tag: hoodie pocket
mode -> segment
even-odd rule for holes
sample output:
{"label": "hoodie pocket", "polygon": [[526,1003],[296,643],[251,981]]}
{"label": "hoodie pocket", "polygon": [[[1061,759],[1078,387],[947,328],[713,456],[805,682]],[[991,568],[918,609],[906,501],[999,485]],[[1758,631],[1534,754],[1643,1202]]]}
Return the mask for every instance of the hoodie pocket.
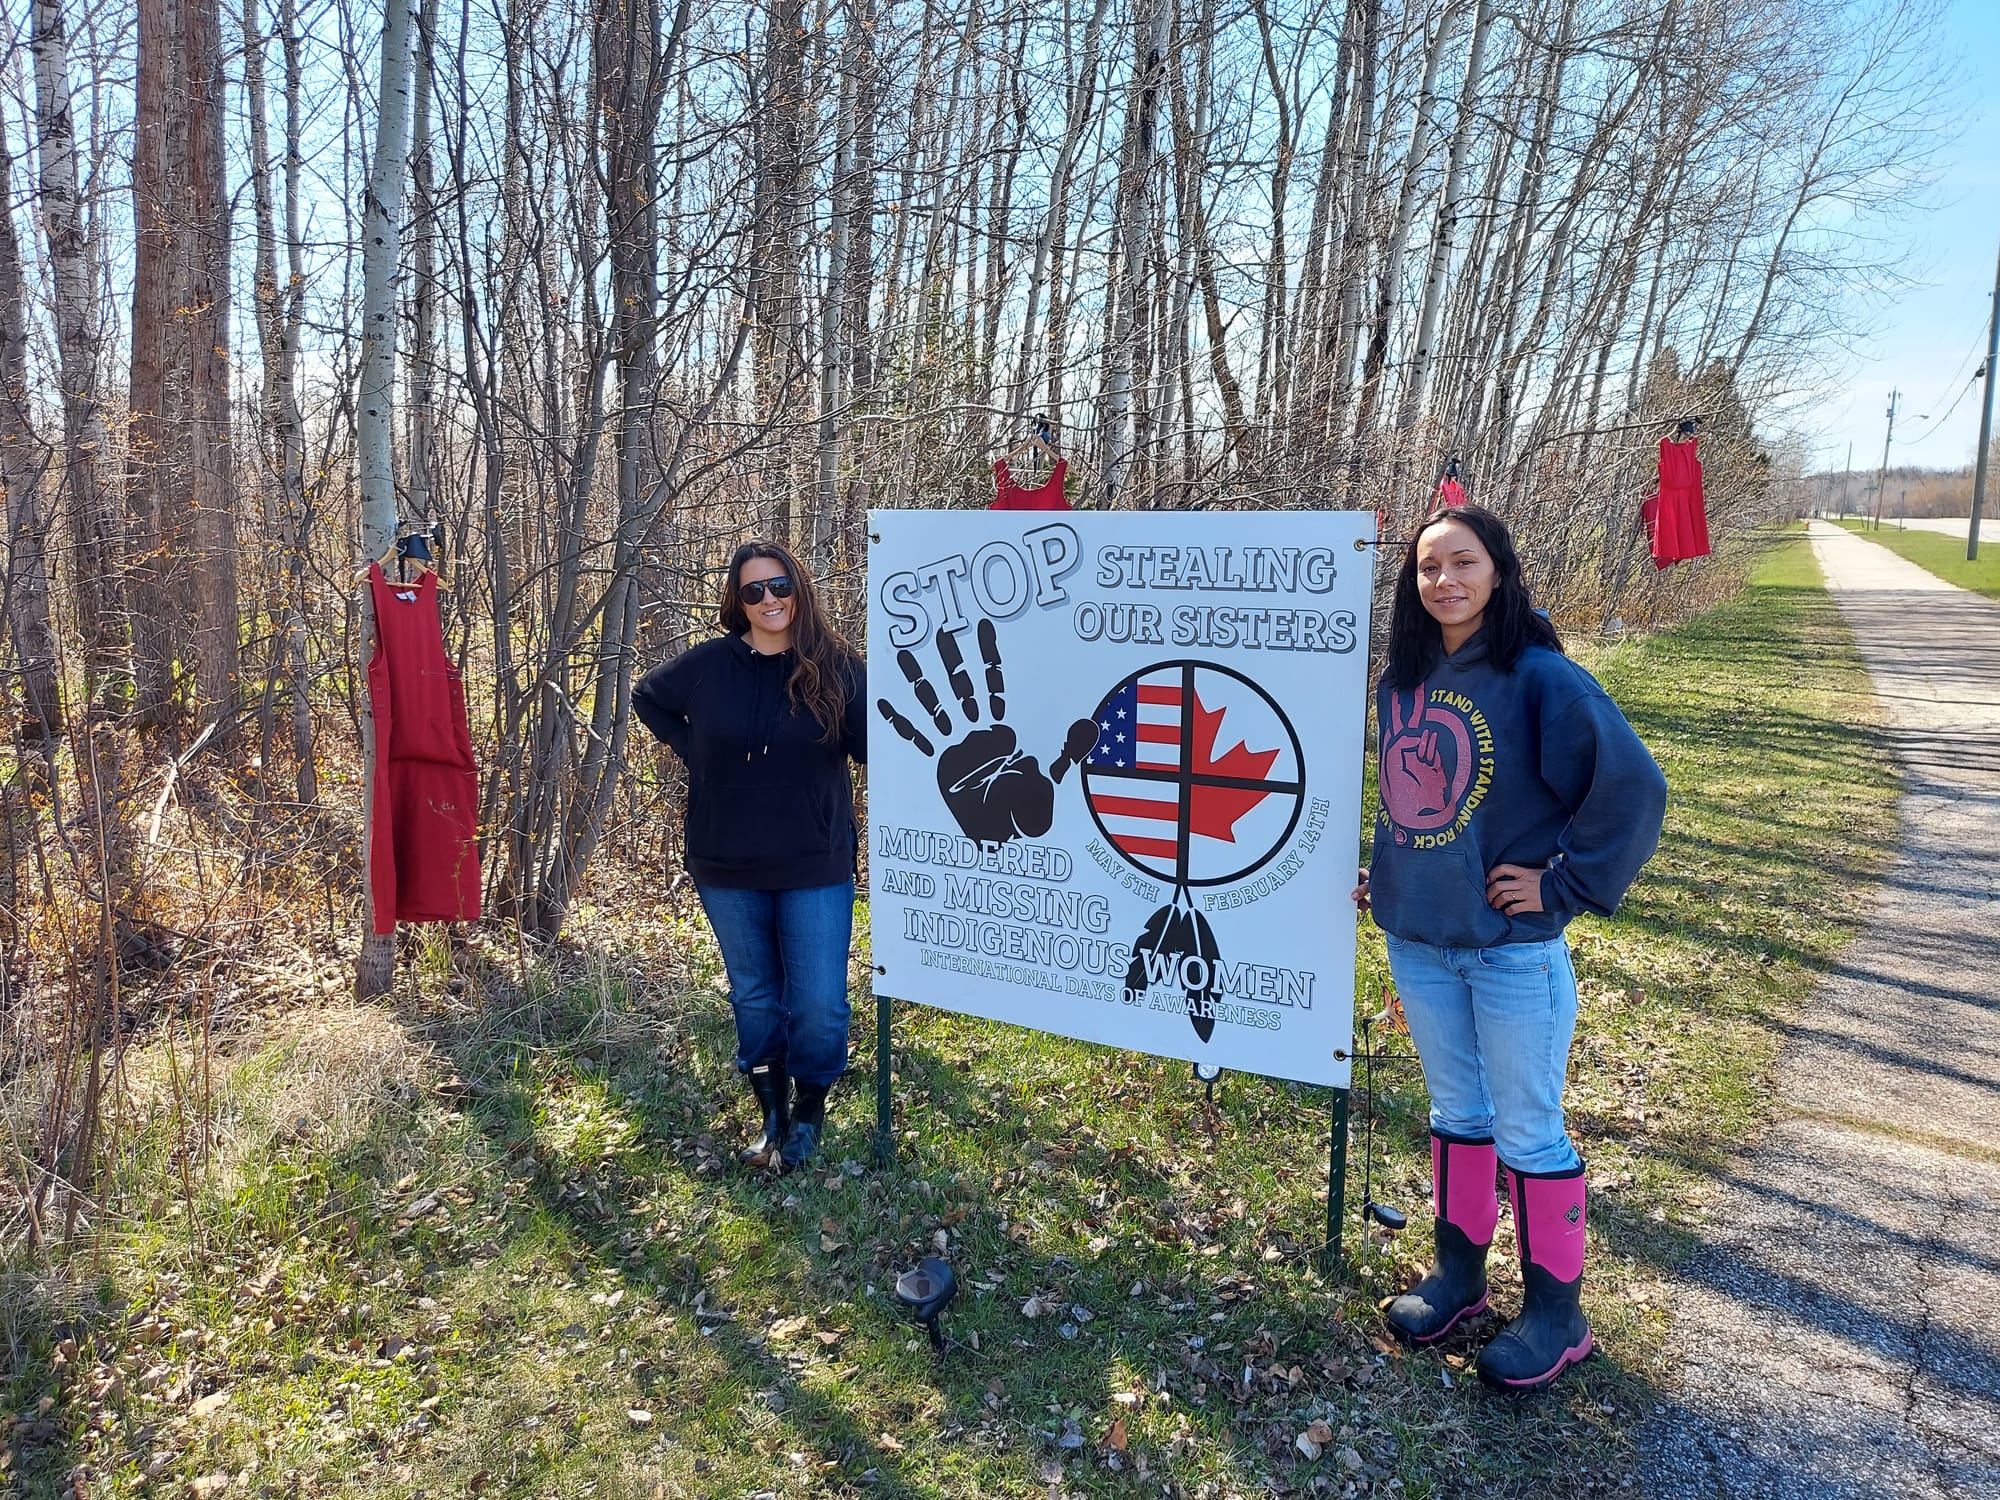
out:
{"label": "hoodie pocket", "polygon": [[720,866],[749,869],[765,868],[794,859],[809,860],[837,851],[841,844],[835,801],[823,786],[784,784],[708,787],[698,804],[691,803],[688,826],[688,852]]}

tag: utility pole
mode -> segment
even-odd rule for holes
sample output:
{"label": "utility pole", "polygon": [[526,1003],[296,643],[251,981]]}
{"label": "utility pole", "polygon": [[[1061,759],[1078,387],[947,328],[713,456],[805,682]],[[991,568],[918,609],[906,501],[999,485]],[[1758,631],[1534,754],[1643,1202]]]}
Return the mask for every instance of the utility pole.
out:
{"label": "utility pole", "polygon": [[1843,518],[1849,513],[1853,450],[1853,445],[1850,441],[1843,473],[1839,516]]}
{"label": "utility pole", "polygon": [[1874,528],[1879,530],[1883,495],[1886,482],[1886,472],[1891,447],[1896,409],[1900,394],[1899,390],[1892,390],[1889,403],[1883,458],[1877,481],[1874,510]]}
{"label": "utility pole", "polygon": [[1997,263],[1994,295],[1990,319],[1989,348],[1986,361],[1980,372],[1985,384],[1980,432],[1968,533],[1967,561],[1977,561],[1981,514],[1987,470],[1994,405],[1996,359],[2000,359],[2000,263]]}

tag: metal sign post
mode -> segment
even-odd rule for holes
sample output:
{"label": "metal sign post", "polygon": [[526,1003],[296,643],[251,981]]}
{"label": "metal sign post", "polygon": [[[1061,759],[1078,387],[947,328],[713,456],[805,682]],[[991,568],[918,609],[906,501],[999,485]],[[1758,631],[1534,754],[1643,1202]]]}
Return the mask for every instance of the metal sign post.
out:
{"label": "metal sign post", "polygon": [[1344,1087],[1333,1090],[1329,1160],[1326,1238],[1321,1259],[1322,1272],[1330,1279],[1343,1273],[1342,1236],[1346,1177],[1347,1173],[1350,1090]]}
{"label": "metal sign post", "polygon": [[877,994],[877,1039],[876,1086],[877,1124],[872,1153],[874,1166],[884,1168],[894,1163],[895,1147],[891,1094],[891,1000],[888,996]]}

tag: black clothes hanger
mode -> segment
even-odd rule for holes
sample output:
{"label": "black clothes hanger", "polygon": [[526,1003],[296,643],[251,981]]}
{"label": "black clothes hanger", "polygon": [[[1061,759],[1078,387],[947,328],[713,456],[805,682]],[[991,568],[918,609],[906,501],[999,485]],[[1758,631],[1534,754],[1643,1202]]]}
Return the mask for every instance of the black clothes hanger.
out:
{"label": "black clothes hanger", "polygon": [[437,572],[435,551],[436,533],[434,526],[425,526],[399,535],[394,547],[399,583],[408,582],[408,564],[416,563],[421,571]]}
{"label": "black clothes hanger", "polygon": [[1055,445],[1054,436],[1047,418],[1044,414],[1036,414],[1033,418],[1033,429],[1028,437],[1003,456],[1003,461],[1010,464],[1021,455],[1038,450],[1053,463],[1060,460],[1060,454]]}

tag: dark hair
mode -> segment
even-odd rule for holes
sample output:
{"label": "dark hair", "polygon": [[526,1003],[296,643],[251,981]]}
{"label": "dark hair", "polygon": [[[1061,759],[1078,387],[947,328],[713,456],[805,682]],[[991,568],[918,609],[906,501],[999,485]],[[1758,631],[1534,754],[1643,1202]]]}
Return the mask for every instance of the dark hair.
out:
{"label": "dark hair", "polygon": [[1405,549],[1392,604],[1384,678],[1392,689],[1409,690],[1425,679],[1444,655],[1441,627],[1423,606],[1418,587],[1418,549],[1425,531],[1450,520],[1465,524],[1476,535],[1495,565],[1494,589],[1483,614],[1482,627],[1489,659],[1501,670],[1510,671],[1528,646],[1540,645],[1562,652],[1560,637],[1549,619],[1535,609],[1514,544],[1504,521],[1496,513],[1473,503],[1434,512],[1416,529]]}
{"label": "dark hair", "polygon": [[750,560],[761,558],[778,562],[793,582],[791,644],[794,664],[787,680],[787,695],[794,708],[804,708],[820,723],[826,739],[838,737],[844,720],[851,672],[859,663],[859,655],[836,628],[823,610],[811,573],[787,547],[775,541],[752,540],[739,546],[730,559],[719,602],[718,619],[724,631],[739,635],[747,633],[751,623],[740,596],[742,568]]}

